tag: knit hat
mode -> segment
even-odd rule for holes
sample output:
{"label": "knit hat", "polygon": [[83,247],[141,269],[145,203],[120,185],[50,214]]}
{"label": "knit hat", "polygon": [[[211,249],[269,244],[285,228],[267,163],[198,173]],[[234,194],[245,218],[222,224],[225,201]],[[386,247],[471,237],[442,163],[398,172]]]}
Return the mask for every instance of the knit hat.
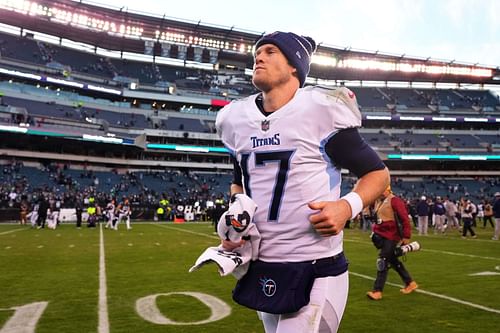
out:
{"label": "knit hat", "polygon": [[277,31],[264,36],[256,42],[255,49],[256,49],[265,44],[272,44],[278,47],[293,67],[296,68],[301,88],[302,87],[309,72],[310,68],[311,57],[316,48],[316,42],[310,37],[300,36],[290,32],[283,32]]}

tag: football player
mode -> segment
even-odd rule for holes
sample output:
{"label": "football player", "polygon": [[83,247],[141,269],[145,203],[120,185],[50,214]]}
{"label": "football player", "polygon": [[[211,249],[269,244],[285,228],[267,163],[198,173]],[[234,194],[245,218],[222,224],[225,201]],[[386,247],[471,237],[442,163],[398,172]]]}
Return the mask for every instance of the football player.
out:
{"label": "football player", "polygon": [[107,205],[105,211],[106,209],[107,224],[106,222],[105,228],[113,228],[113,222],[115,218],[115,209],[116,211],[115,199],[112,199]]}
{"label": "football player", "polygon": [[120,203],[118,207],[118,211],[119,215],[114,228],[116,230],[118,230],[118,226],[122,219],[125,219],[126,223],[127,230],[131,230],[130,221],[131,209],[130,204],[128,199],[127,198],[122,202],[124,203]]}
{"label": "football player", "polygon": [[[234,175],[230,194],[245,193],[258,203],[254,221],[262,237],[259,252],[259,259],[268,263],[331,262],[343,255],[343,229],[346,221],[356,216],[382,193],[389,183],[389,172],[378,156],[359,135],[357,128],[361,126],[361,116],[354,93],[346,88],[303,87],[310,68],[311,57],[316,47],[314,39],[287,32],[276,32],[263,36],[255,45],[253,83],[261,92],[229,104],[218,113],[216,123],[217,131],[234,160]],[[347,266],[343,272],[315,279],[310,294],[310,302],[295,313],[277,314],[258,312],[267,333],[315,332],[337,332],[347,300],[348,288]],[[340,198],[341,168],[348,169],[360,179],[351,192]],[[241,245],[222,239],[222,246],[230,251]]]}

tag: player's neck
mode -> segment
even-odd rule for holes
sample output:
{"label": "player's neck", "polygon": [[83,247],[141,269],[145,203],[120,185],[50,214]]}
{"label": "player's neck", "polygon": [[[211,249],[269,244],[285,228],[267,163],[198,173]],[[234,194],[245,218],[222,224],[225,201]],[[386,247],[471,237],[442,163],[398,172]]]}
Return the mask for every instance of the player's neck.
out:
{"label": "player's neck", "polygon": [[288,103],[295,95],[298,89],[298,85],[283,85],[285,86],[280,86],[272,89],[266,92],[263,92],[263,105],[265,112],[273,112],[279,109]]}

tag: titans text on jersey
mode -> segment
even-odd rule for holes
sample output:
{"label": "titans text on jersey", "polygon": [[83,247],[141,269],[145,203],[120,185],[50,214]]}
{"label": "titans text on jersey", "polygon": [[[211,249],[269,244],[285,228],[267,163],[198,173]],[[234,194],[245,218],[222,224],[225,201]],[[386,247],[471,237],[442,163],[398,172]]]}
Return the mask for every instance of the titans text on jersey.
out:
{"label": "titans text on jersey", "polygon": [[271,137],[257,138],[259,137],[254,136],[249,139],[252,141],[252,148],[269,145],[280,145],[280,135],[281,134],[277,133]]}

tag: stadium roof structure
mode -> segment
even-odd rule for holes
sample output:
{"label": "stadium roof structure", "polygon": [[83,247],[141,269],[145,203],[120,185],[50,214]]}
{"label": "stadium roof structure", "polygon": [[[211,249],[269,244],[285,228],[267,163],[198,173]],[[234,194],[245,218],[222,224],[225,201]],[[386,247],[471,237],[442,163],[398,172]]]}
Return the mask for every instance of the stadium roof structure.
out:
{"label": "stadium roof structure", "polygon": [[[142,54],[149,53],[154,56],[163,56],[172,46],[181,48],[189,54],[196,50],[200,54],[202,50],[210,50],[217,55],[217,61],[229,63],[234,62],[251,69],[253,61],[252,46],[265,32],[254,32],[184,20],[177,19],[166,16],[130,11],[126,8],[114,8],[91,2],[64,0],[13,1],[9,0],[0,0],[0,23],[18,27],[30,31],[34,31],[110,50]],[[310,76],[322,80],[352,81],[391,81],[478,84],[500,85],[500,67],[493,67],[450,61],[387,54],[342,48],[320,44],[314,58]]]}

